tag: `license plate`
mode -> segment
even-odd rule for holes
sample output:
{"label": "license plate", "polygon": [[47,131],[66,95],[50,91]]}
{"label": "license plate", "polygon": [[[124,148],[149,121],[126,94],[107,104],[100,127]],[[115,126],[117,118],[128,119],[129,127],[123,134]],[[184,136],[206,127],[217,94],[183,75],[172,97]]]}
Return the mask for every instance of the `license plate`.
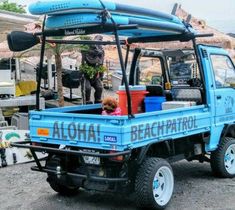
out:
{"label": "license plate", "polygon": [[[99,157],[91,156],[83,156],[84,162],[87,164],[100,165],[100,158]],[[90,152],[99,154],[99,152],[95,152],[94,150],[82,150],[85,152]]]}

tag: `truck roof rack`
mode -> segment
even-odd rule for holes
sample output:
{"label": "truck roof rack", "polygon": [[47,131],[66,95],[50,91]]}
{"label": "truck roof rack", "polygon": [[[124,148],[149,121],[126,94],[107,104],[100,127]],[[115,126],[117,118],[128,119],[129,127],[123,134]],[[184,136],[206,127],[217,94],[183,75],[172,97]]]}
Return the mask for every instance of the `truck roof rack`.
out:
{"label": "truck roof rack", "polygon": [[186,32],[186,33],[175,35],[166,35],[158,36],[140,37],[130,37],[127,39],[128,43],[135,43],[140,42],[144,43],[153,42],[157,42],[172,41],[176,41],[187,42],[196,38],[209,37],[213,36],[215,34],[209,33],[211,34],[197,34],[190,32]]}

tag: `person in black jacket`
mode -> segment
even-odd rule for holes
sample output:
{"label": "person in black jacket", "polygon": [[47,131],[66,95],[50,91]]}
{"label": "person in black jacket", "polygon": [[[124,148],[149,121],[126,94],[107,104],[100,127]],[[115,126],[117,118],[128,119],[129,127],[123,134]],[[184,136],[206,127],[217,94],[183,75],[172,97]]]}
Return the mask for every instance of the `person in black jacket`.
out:
{"label": "person in black jacket", "polygon": [[[86,104],[88,104],[92,103],[91,98],[90,100],[91,94],[91,88],[92,86],[95,90],[94,97],[94,102],[96,103],[100,103],[102,102],[101,97],[102,97],[103,85],[102,86],[103,69],[104,57],[105,55],[103,47],[100,45],[91,45],[88,50],[82,51],[82,67],[85,79],[84,83],[85,89],[85,98]],[[102,41],[103,37],[99,35],[98,35],[93,39],[96,41]]]}

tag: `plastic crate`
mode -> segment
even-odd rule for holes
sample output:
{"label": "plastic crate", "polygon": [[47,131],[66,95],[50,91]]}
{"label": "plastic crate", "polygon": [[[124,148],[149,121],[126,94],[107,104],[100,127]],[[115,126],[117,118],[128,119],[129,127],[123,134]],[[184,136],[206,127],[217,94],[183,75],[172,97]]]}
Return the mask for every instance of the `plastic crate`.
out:
{"label": "plastic crate", "polygon": [[166,98],[162,96],[157,96],[153,97],[146,97],[144,101],[145,101],[145,111],[148,112],[157,111],[162,110],[162,103],[166,101]]}

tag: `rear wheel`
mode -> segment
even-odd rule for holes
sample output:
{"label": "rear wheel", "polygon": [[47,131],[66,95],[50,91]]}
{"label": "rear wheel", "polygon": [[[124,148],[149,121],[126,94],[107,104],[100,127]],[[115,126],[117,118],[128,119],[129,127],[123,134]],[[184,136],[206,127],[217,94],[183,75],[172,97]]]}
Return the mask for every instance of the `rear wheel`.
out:
{"label": "rear wheel", "polygon": [[221,142],[217,150],[211,153],[211,167],[214,174],[220,177],[226,178],[230,178],[235,177],[235,139],[230,137],[225,137]]}
{"label": "rear wheel", "polygon": [[137,174],[135,185],[136,201],[138,206],[145,208],[164,209],[169,202],[172,196],[174,187],[174,178],[172,169],[170,165],[166,160],[158,158],[149,158],[144,161]]}
{"label": "rear wheel", "polygon": [[[67,175],[66,174],[57,176],[55,173],[48,172],[48,176],[47,180],[51,188],[55,191],[62,195],[69,196],[71,196],[77,194],[80,187],[74,184],[73,183],[70,177]],[[62,168],[63,168],[63,162],[60,157],[54,155],[47,160],[46,164],[46,168],[49,169],[57,171],[57,167]]]}
{"label": "rear wheel", "polygon": [[54,191],[59,193],[60,194],[65,196],[69,196],[76,195],[78,193],[79,187],[73,186],[66,186],[62,184],[59,183],[56,177],[51,178],[49,174],[48,178],[48,182],[50,186]]}

